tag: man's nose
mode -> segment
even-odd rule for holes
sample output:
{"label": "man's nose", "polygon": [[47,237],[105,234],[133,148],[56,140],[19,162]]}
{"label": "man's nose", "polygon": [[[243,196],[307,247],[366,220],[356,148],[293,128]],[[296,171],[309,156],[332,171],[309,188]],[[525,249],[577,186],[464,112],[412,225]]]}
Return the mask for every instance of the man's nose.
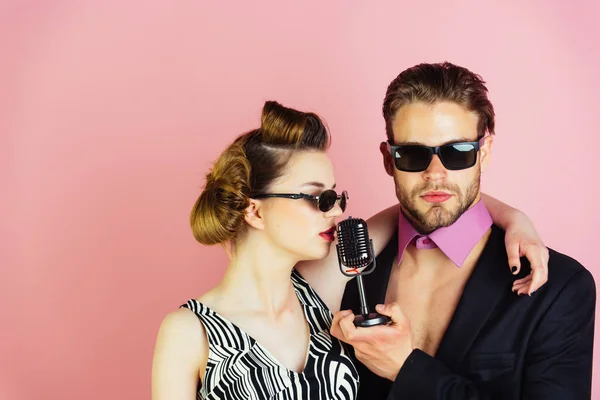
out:
{"label": "man's nose", "polygon": [[444,166],[441,161],[438,155],[434,154],[430,163],[428,167],[424,172],[424,176],[426,180],[435,181],[445,179],[447,175],[448,170]]}

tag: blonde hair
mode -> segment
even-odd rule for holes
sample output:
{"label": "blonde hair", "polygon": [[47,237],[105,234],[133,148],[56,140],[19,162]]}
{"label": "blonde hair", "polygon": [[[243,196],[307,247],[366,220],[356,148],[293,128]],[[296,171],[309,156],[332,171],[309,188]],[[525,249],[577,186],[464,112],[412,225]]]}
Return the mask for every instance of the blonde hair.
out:
{"label": "blonde hair", "polygon": [[300,111],[286,107],[274,101],[267,101],[262,108],[261,127],[241,135],[222,153],[206,176],[206,183],[202,192],[194,204],[190,216],[190,222],[193,234],[197,241],[206,245],[234,243],[245,230],[245,211],[249,204],[250,195],[267,192],[271,184],[282,175],[293,152],[307,150],[326,151],[330,144],[329,132],[320,117],[313,113]]}

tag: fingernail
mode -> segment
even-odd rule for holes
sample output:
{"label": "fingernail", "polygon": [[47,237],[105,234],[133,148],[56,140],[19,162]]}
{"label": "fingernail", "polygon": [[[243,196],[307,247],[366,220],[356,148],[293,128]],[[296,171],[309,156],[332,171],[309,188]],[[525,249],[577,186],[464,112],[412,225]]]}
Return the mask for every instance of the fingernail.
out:
{"label": "fingernail", "polygon": [[511,270],[514,275],[517,270],[517,267],[515,266],[514,265],[511,269]]}

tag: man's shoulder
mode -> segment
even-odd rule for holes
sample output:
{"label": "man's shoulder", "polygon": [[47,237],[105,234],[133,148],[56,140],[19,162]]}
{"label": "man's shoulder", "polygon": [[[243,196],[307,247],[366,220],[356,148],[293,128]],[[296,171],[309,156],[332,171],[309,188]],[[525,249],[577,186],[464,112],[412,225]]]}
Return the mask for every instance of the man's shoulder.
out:
{"label": "man's shoulder", "polygon": [[[548,271],[549,276],[548,283],[554,280],[561,281],[566,283],[575,281],[578,285],[587,285],[593,287],[595,292],[595,281],[593,276],[589,270],[577,260],[570,256],[560,252],[552,248],[548,247],[549,252]],[[530,261],[525,260],[528,266],[531,269]]]}

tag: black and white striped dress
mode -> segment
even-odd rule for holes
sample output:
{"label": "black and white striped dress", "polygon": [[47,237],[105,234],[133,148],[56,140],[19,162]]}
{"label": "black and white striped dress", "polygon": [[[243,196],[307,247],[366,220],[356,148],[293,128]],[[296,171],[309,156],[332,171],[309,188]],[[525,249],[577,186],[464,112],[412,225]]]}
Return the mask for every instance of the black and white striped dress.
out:
{"label": "black and white striped dress", "polygon": [[304,370],[300,373],[285,368],[258,342],[234,324],[196,300],[192,299],[182,306],[188,308],[197,314],[203,324],[207,334],[209,345],[209,355],[203,385],[198,389],[197,399],[208,400],[224,399],[231,400],[253,399],[260,400],[300,400],[304,399],[319,400],[356,399],[358,388],[358,374],[346,346],[330,335],[329,331],[333,315],[314,291],[295,269],[290,276],[303,309],[310,329],[310,339],[308,359]]}

